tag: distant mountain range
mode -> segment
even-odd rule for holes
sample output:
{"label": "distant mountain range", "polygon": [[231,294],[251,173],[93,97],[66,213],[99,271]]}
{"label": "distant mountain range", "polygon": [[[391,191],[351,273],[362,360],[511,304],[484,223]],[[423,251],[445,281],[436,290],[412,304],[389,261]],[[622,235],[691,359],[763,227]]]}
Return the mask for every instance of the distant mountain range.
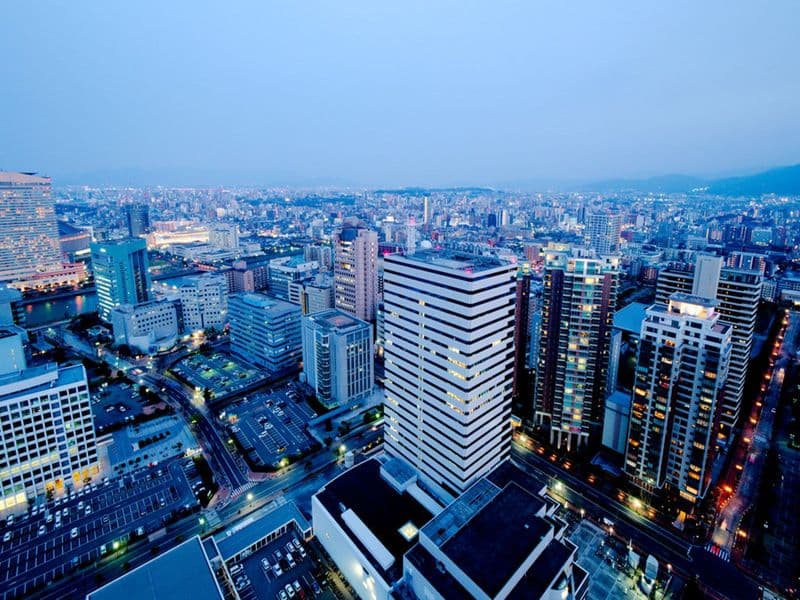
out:
{"label": "distant mountain range", "polygon": [[[384,189],[422,196],[435,190],[471,193],[504,189],[550,190],[609,193],[628,191],[651,193],[679,193],[702,190],[712,194],[735,196],[756,196],[764,194],[800,195],[800,164],[767,170],[746,176],[709,178],[677,174],[659,176],[641,179],[612,179],[588,183],[531,181],[502,184],[490,187],[478,186],[425,188],[417,186]],[[106,170],[80,174],[54,174],[54,185],[133,186],[137,187],[158,186],[178,187],[244,185],[275,187],[283,186],[298,188],[364,188],[368,187],[341,178],[305,177],[284,173],[267,173],[246,169],[233,171],[196,169],[133,169]]]}
{"label": "distant mountain range", "polygon": [[668,175],[636,180],[616,179],[575,186],[577,191],[590,191],[606,193],[618,191],[632,191],[662,193],[675,193],[688,192],[701,189],[711,194],[734,196],[755,196],[765,194],[790,195],[800,195],[800,164],[791,166],[781,167],[746,176],[719,178],[706,178],[683,175]]}

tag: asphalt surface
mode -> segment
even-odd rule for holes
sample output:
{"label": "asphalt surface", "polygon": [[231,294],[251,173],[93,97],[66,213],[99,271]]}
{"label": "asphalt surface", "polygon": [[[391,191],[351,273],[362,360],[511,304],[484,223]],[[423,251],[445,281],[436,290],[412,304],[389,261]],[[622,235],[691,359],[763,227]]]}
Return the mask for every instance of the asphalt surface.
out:
{"label": "asphalt surface", "polygon": [[[116,540],[122,549],[131,541],[131,533],[142,527],[146,534],[163,527],[163,519],[173,511],[195,505],[195,499],[178,461],[171,461],[134,474],[108,480],[107,484],[97,483],[95,489],[73,494],[71,498],[55,499],[45,505],[35,516],[30,512],[26,518],[16,518],[14,524],[3,528],[1,533],[11,532],[11,541],[0,543],[0,599],[4,600],[17,597],[27,597],[35,590],[69,574],[82,564],[90,564],[99,559],[114,558],[113,544]],[[56,526],[55,512],[61,513],[61,524]],[[105,544],[106,552],[101,557],[101,548]]]}
{"label": "asphalt surface", "polygon": [[558,468],[549,461],[515,440],[512,446],[512,456],[523,469],[548,484],[555,498],[567,502],[571,508],[577,511],[582,509],[597,522],[607,519],[614,524],[611,533],[623,542],[632,544],[640,554],[652,554],[661,561],[670,564],[675,571],[688,578],[698,575],[706,589],[713,597],[743,600],[759,597],[758,583],[730,564],[716,557],[699,546],[693,545],[662,527],[650,521],[629,507],[601,493],[588,484]]}

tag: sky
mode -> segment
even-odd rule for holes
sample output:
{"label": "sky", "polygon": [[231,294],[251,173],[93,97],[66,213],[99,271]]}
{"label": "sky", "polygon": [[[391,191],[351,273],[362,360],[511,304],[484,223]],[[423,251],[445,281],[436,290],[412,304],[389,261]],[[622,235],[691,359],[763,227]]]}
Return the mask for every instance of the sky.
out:
{"label": "sky", "polygon": [[0,169],[40,171],[69,183],[135,172],[148,179],[183,178],[185,183],[334,184],[366,186],[425,185],[516,185],[670,174],[727,175],[800,162],[800,51],[797,46],[800,11],[795,0],[747,1],[563,1],[309,0],[205,2],[201,0],[114,2],[11,0],[0,11]]}

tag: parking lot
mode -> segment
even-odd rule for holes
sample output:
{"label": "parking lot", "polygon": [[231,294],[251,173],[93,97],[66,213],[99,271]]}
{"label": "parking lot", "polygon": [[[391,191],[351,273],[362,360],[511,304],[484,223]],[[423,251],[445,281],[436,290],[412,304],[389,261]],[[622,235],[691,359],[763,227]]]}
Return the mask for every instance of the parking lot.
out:
{"label": "parking lot", "polygon": [[142,413],[141,399],[138,390],[130,384],[124,383],[112,383],[93,392],[92,397],[92,411],[96,428],[101,432],[107,428],[122,423],[129,422]]}
{"label": "parking lot", "polygon": [[260,381],[266,381],[269,377],[264,371],[256,369],[234,359],[228,355],[220,353],[215,353],[208,356],[197,354],[181,360],[172,367],[171,371],[190,385],[200,392],[207,388],[215,398],[220,398],[248,387]]}
{"label": "parking lot", "polygon": [[298,457],[314,447],[316,441],[307,433],[307,422],[316,414],[290,387],[276,391],[256,394],[228,407],[222,414],[233,436],[244,450],[251,462],[256,465],[284,466],[280,462],[286,457]]}
{"label": "parking lot", "polygon": [[[232,578],[239,583],[241,600],[301,598],[312,598],[323,593],[322,582],[313,574],[317,567],[309,554],[310,550],[294,533],[290,532],[277,538],[271,543],[255,552],[241,563],[241,571],[233,566]],[[291,596],[286,586],[292,586]],[[302,550],[297,548],[298,542]]]}
{"label": "parking lot", "polygon": [[4,524],[0,544],[0,600],[22,597],[81,566],[88,565],[99,559],[116,556],[125,551],[128,544],[161,528],[173,513],[193,511],[198,506],[181,461],[172,461],[124,477],[110,479],[87,486],[78,491],[33,508],[30,512]]}

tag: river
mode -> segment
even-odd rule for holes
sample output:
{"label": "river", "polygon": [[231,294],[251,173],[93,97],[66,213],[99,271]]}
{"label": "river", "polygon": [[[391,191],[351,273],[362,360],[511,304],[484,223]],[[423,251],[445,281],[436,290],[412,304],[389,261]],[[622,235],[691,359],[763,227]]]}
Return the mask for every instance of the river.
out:
{"label": "river", "polygon": [[26,317],[26,326],[30,328],[38,327],[79,315],[89,313],[97,310],[97,298],[94,292],[87,293],[69,297],[64,297],[51,300],[28,303],[23,302],[23,306]]}

